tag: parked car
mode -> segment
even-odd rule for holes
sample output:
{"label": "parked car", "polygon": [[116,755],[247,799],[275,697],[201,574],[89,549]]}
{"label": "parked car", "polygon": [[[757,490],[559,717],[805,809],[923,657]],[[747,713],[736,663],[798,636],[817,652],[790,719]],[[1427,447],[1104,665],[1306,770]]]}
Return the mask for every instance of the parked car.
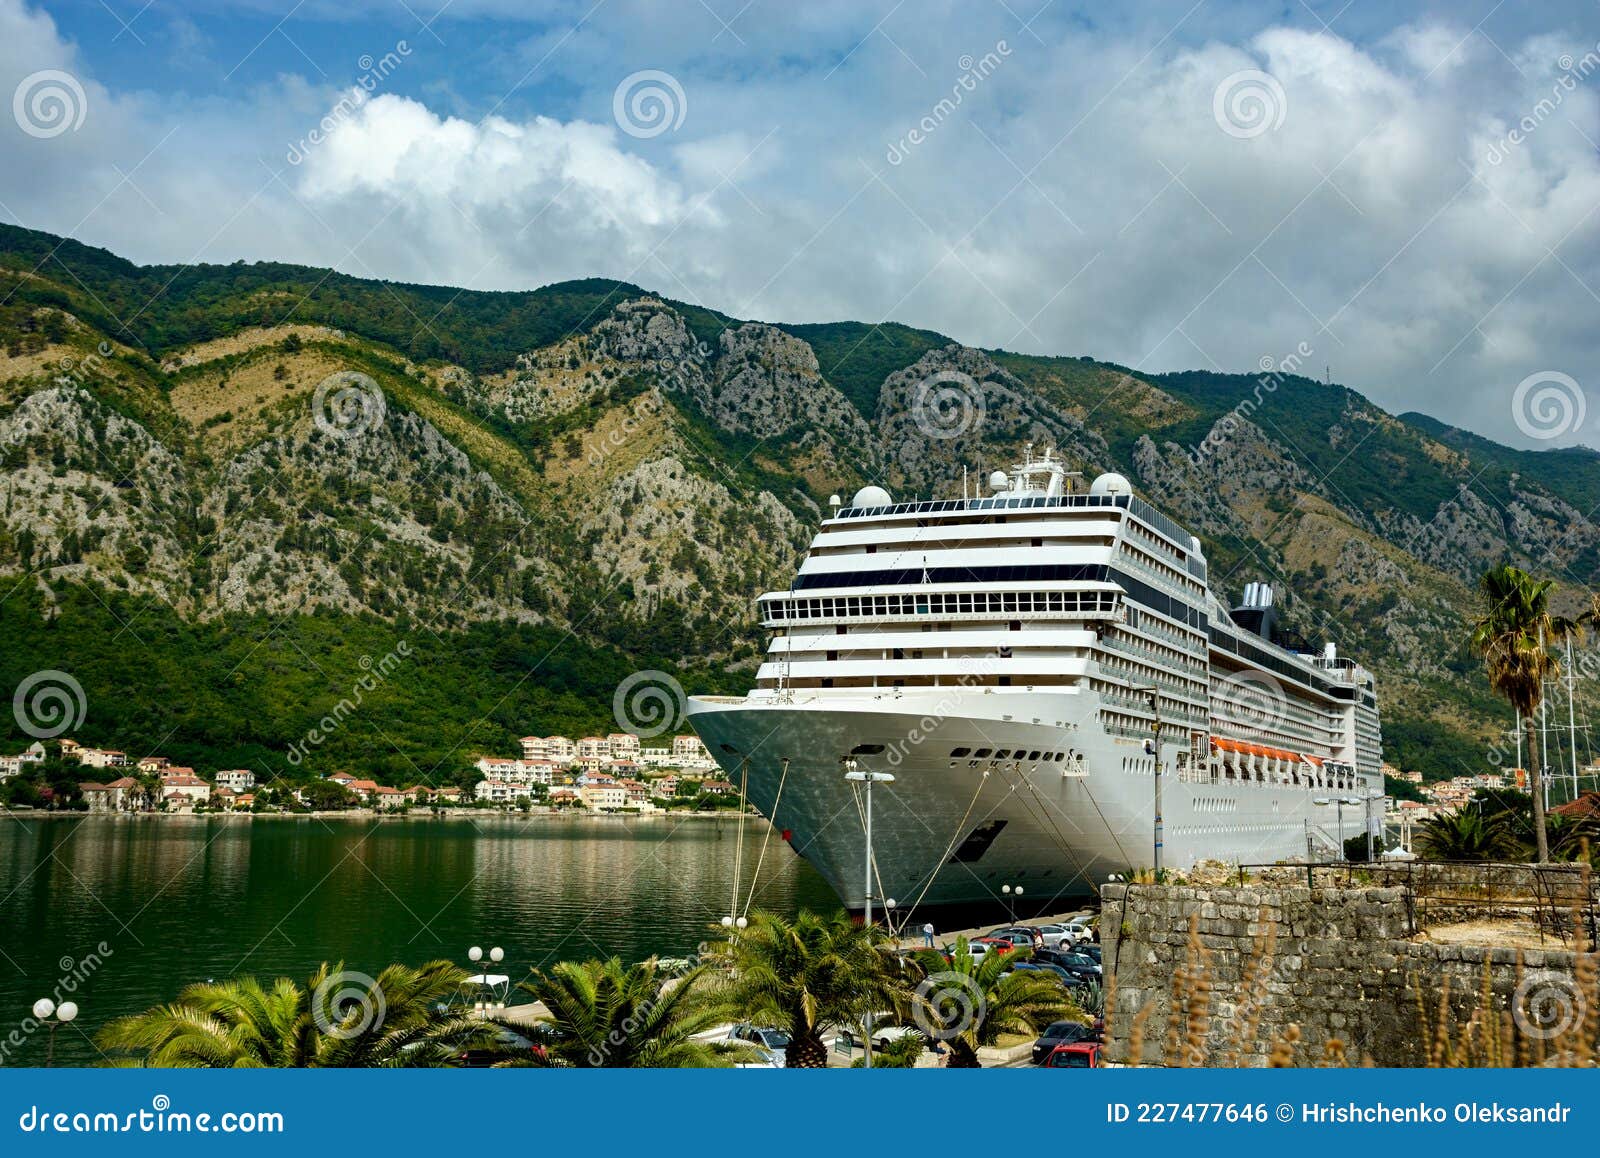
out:
{"label": "parked car", "polygon": [[1001,953],[1009,953],[1018,947],[1016,943],[1006,939],[990,937],[976,938],[969,943],[969,947],[974,946],[984,946],[986,949]]}
{"label": "parked car", "polygon": [[1089,957],[1097,964],[1103,964],[1102,949],[1098,943],[1084,942],[1072,946],[1072,952]]}
{"label": "parked car", "polygon": [[1086,1042],[1078,1042],[1058,1045],[1052,1049],[1043,1062],[1043,1068],[1101,1068],[1100,1057],[1101,1044]]}
{"label": "parked car", "polygon": [[1033,960],[1038,963],[1047,963],[1061,968],[1079,982],[1100,982],[1102,975],[1102,966],[1088,956],[1067,949],[1045,950],[1035,952]]}
{"label": "parked car", "polygon": [[1082,976],[1071,972],[1061,966],[1049,962],[1035,961],[1025,961],[1017,964],[1012,971],[1025,971],[1042,972],[1050,974],[1069,986],[1080,985],[1084,980]]}
{"label": "parked car", "polygon": [[1042,932],[1037,927],[1021,925],[1013,925],[999,928],[990,933],[990,937],[999,937],[1010,940],[1023,947],[1043,948],[1046,944]]}
{"label": "parked car", "polygon": [[734,1042],[742,1042],[756,1047],[760,1050],[770,1054],[779,1067],[786,1065],[786,1051],[790,1043],[789,1034],[775,1028],[750,1025],[745,1022],[734,1026],[729,1032],[727,1040]]}
{"label": "parked car", "polygon": [[1089,1040],[1092,1035],[1091,1027],[1075,1021],[1058,1021],[1050,1024],[1032,1047],[1032,1060],[1035,1065],[1041,1065],[1054,1049],[1061,1045],[1072,1044]]}
{"label": "parked car", "polygon": [[1066,923],[1065,928],[1071,942],[1076,945],[1083,942],[1094,941],[1098,939],[1097,929],[1089,918],[1077,918]]}
{"label": "parked car", "polygon": [[1061,945],[1064,938],[1068,936],[1067,926],[1063,924],[1044,924],[1036,927],[1040,933],[1045,947],[1050,948],[1055,948]]}
{"label": "parked car", "polygon": [[[981,961],[986,954],[991,951],[990,946],[979,941],[969,941],[967,945],[968,951],[974,962]],[[956,948],[955,944],[946,944],[941,951],[947,963],[952,962]]]}
{"label": "parked car", "polygon": [[[874,1049],[882,1049],[908,1035],[922,1036],[916,1028],[894,1024],[894,1014],[887,1012],[874,1013],[871,1037]],[[836,1039],[836,1049],[840,1042],[852,1049],[858,1049],[862,1047],[860,1027],[844,1027],[839,1030]]]}

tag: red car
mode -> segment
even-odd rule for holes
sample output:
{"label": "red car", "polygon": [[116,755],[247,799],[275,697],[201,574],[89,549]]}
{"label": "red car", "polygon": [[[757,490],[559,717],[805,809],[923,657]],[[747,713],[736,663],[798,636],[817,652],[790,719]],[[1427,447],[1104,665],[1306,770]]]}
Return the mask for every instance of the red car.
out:
{"label": "red car", "polygon": [[992,937],[973,938],[970,944],[983,945],[990,951],[1002,954],[1012,952],[1017,946],[1010,941]]}
{"label": "red car", "polygon": [[1043,1068],[1100,1068],[1100,1043],[1076,1042],[1055,1047],[1043,1063]]}

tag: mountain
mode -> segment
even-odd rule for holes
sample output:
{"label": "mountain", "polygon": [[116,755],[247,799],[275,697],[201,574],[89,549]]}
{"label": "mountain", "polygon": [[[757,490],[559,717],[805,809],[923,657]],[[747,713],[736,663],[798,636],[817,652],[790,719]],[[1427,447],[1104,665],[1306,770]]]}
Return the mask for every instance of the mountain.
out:
{"label": "mountain", "polygon": [[[353,765],[424,779],[534,731],[613,729],[611,694],[635,670],[672,674],[692,691],[746,687],[763,643],[751,599],[787,581],[830,497],[873,481],[905,496],[959,494],[963,468],[1007,467],[1027,442],[1054,445],[1087,476],[1113,469],[1203,538],[1223,597],[1260,578],[1279,585],[1288,628],[1313,644],[1330,638],[1378,672],[1389,755],[1438,776],[1478,768],[1508,719],[1461,645],[1476,575],[1505,558],[1557,579],[1574,609],[1600,570],[1600,457],[1587,450],[1515,451],[1420,415],[1391,416],[1354,391],[1303,376],[1292,359],[1256,374],[1142,373],[1095,360],[966,348],[932,331],[858,323],[790,326],[743,321],[598,278],[516,294],[377,282],[281,263],[141,267],[71,240],[0,226],[0,577],[0,687],[44,669],[67,672],[85,688],[80,740],[179,755],[192,765],[245,764],[292,774]],[[402,642],[411,656],[294,766],[283,754]],[[23,739],[13,719],[0,745]]]}

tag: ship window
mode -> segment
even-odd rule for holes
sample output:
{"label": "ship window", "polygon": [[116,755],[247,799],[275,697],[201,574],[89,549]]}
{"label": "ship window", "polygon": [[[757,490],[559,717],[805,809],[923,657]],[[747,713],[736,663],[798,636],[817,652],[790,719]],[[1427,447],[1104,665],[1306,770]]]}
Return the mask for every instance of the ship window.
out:
{"label": "ship window", "polygon": [[1016,595],[1013,593],[1008,593],[1003,596],[1002,603],[1003,610],[1014,613],[1017,609]]}
{"label": "ship window", "polygon": [[1012,681],[1010,676],[998,676],[997,686],[1003,686],[1007,687],[1011,686]]}
{"label": "ship window", "polygon": [[873,544],[868,544],[865,549],[865,553],[869,554],[873,554],[877,553],[877,545]]}
{"label": "ship window", "polygon": [[969,755],[971,749],[964,747],[960,747],[952,750],[950,753],[951,758],[959,758]]}
{"label": "ship window", "polygon": [[1035,750],[1030,752],[1026,758],[1030,761],[1038,761],[1041,754],[1039,751]]}
{"label": "ship window", "polygon": [[835,631],[837,635],[844,635],[848,634],[848,625],[836,625]]}
{"label": "ship window", "polygon": [[991,754],[991,749],[985,748],[979,748],[973,754],[974,758],[980,759],[989,757]]}
{"label": "ship window", "polygon": [[1056,752],[1051,754],[1053,762],[1063,762],[1064,758],[1064,753]]}
{"label": "ship window", "polygon": [[958,604],[959,608],[962,613],[970,613],[973,608],[973,600],[971,594],[961,594],[958,599]]}
{"label": "ship window", "polygon": [[866,755],[868,756],[880,754],[885,751],[885,746],[881,744],[873,744],[868,743],[855,746],[851,751],[850,755]]}
{"label": "ship window", "polygon": [[1031,541],[1031,546],[1036,547],[1042,547],[1042,538],[1033,538]]}
{"label": "ship window", "polygon": [[997,649],[998,658],[1007,659],[1012,657],[1012,649],[1008,646],[1002,646]]}
{"label": "ship window", "polygon": [[905,658],[903,648],[893,648],[891,658],[895,660],[901,660]]}
{"label": "ship window", "polygon": [[1013,631],[1021,631],[1021,621],[1013,620],[1008,622],[1008,630]]}
{"label": "ship window", "polygon": [[834,687],[834,680],[831,678],[825,677],[820,680],[820,686],[823,688],[830,688]]}
{"label": "ship window", "polygon": [[1006,759],[1011,755],[1011,751],[1006,749],[996,750],[994,757],[995,759],[1000,760]]}
{"label": "ship window", "polygon": [[835,650],[830,650],[826,652],[826,659],[829,661],[838,661],[839,652]]}

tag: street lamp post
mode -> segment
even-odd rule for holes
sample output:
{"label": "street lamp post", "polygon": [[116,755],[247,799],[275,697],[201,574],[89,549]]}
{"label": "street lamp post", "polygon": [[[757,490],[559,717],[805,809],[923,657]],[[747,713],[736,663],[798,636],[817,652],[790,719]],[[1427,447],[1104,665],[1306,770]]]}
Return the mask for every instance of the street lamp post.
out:
{"label": "street lamp post", "polygon": [[72,1022],[78,1014],[78,1007],[74,1002],[68,1001],[63,1002],[58,1006],[51,998],[41,998],[33,1005],[33,1014],[40,1021],[48,1025],[49,1033],[45,1067],[50,1068],[53,1063],[54,1042],[57,1029],[62,1025]]}
{"label": "street lamp post", "polygon": [[[864,815],[865,840],[864,875],[865,881],[863,926],[869,930],[872,923],[873,877],[872,832],[872,785],[877,782],[892,783],[896,778],[890,773],[861,770],[853,757],[846,756],[841,760],[847,782],[866,784]],[[872,1014],[869,1010],[864,1022],[864,1068],[872,1068],[871,1039]]]}
{"label": "street lamp post", "polygon": [[1154,758],[1153,790],[1153,868],[1158,884],[1163,866],[1164,828],[1162,802],[1162,765],[1160,744],[1161,722],[1159,711],[1159,689],[1156,685],[1137,686],[1130,690],[1149,697],[1152,716],[1152,739],[1147,742],[1146,753]]}
{"label": "street lamp post", "polygon": [[1006,896],[1008,908],[1010,915],[1010,924],[1015,925],[1017,920],[1016,913],[1016,903],[1022,896],[1025,888],[1021,885],[1002,884],[1002,893]]}

